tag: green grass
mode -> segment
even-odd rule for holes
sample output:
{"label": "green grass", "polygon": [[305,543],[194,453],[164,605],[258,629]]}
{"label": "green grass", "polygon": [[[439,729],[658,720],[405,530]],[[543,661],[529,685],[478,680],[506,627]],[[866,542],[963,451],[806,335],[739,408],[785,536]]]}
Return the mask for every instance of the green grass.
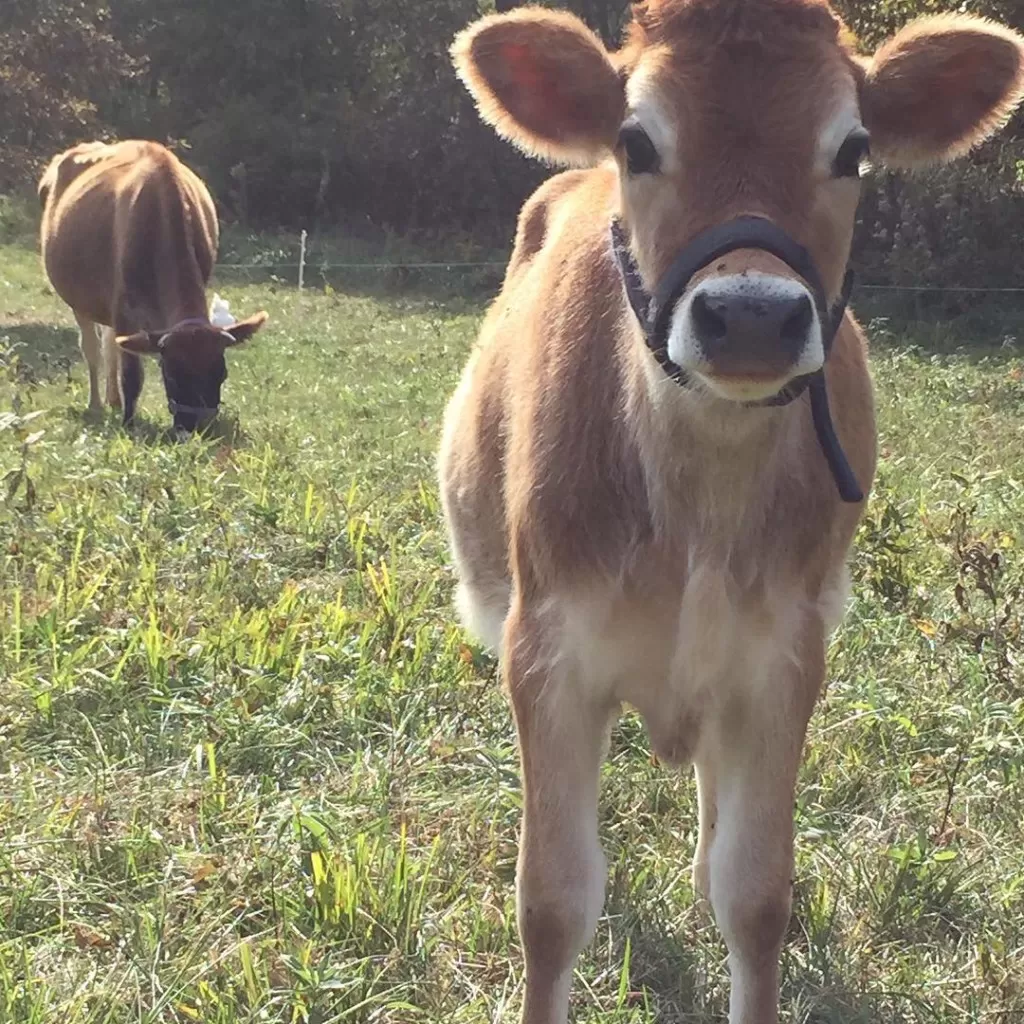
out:
{"label": "green grass", "polygon": [[[274,280],[217,282],[239,316],[266,307],[273,320],[249,347],[231,354],[223,429],[217,439],[170,443],[159,378],[151,370],[136,434],[82,417],[88,393],[71,317],[44,285],[34,253],[13,244],[0,248],[0,414],[11,409],[0,438],[0,850],[0,1022],[481,1022],[512,1018],[522,992],[512,893],[519,794],[512,726],[490,662],[466,644],[450,610],[451,583],[432,472],[441,410],[474,337],[482,306],[452,280],[398,295],[368,284],[298,292]],[[886,331],[874,346],[884,455],[854,563],[855,603],[831,651],[830,686],[814,717],[796,810],[798,864],[793,923],[784,958],[784,1011],[789,1022],[867,1024],[879,1021],[1008,1024],[1024,1015],[1024,715],[1021,624],[1024,571],[1024,381],[1014,348],[956,350],[949,330]],[[639,721],[627,716],[616,731],[604,787],[602,831],[611,866],[606,914],[578,969],[575,1020],[638,1024],[721,1020],[727,991],[723,945],[688,883],[697,820],[691,777],[653,765]]]}

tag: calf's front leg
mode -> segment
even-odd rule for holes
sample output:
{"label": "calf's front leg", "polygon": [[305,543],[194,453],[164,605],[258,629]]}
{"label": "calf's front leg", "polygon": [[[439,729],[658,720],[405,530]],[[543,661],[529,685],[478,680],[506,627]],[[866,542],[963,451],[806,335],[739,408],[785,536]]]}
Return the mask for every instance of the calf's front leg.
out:
{"label": "calf's front leg", "polygon": [[524,796],[524,808],[517,869],[517,918],[525,962],[525,993],[521,1024],[566,1024],[572,975],[577,955],[593,935],[604,900],[606,865],[597,834],[597,807],[600,767],[605,755],[613,705],[591,693],[572,666],[546,652],[540,625],[514,609],[504,632],[503,666],[517,727]]}
{"label": "calf's front leg", "polygon": [[790,916],[793,863],[793,805],[795,785],[808,720],[824,677],[824,634],[811,627],[801,646],[798,668],[786,658],[766,670],[767,677],[753,680],[746,698],[729,705],[728,713],[717,720],[702,741],[696,762],[702,798],[700,852],[695,871],[705,888],[728,949],[731,984],[728,1024],[776,1024],[778,1019],[779,959]]}

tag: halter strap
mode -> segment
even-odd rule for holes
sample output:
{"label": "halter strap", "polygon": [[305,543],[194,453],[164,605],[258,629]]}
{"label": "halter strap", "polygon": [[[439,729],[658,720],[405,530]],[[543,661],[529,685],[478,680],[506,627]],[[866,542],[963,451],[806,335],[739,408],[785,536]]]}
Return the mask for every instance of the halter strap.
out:
{"label": "halter strap", "polygon": [[[694,275],[715,259],[741,248],[752,248],[768,252],[785,262],[806,282],[814,300],[821,327],[824,356],[827,361],[847,307],[853,284],[853,272],[848,268],[837,301],[829,306],[821,278],[807,249],[793,239],[775,223],[764,217],[741,216],[702,232],[680,251],[651,294],[646,291],[624,229],[616,217],[610,224],[612,251],[630,305],[643,331],[647,346],[667,376],[681,386],[691,386],[690,375],[670,359],[667,348],[671,320],[676,304]],[[865,498],[836,435],[830,413],[824,368],[793,379],[774,395],[758,401],[742,403],[748,407],[785,406],[809,389],[813,425],[818,442],[843,502],[857,503]]]}
{"label": "halter strap", "polygon": [[201,317],[192,317],[183,319],[164,331],[158,341],[158,347],[162,347],[167,339],[169,337],[177,331],[186,326],[210,326],[209,320]]}
{"label": "halter strap", "polygon": [[168,398],[167,402],[168,408],[172,416],[178,413],[193,415],[198,417],[209,416],[216,414],[218,410],[217,408],[201,407],[192,406],[180,403],[172,399]]}

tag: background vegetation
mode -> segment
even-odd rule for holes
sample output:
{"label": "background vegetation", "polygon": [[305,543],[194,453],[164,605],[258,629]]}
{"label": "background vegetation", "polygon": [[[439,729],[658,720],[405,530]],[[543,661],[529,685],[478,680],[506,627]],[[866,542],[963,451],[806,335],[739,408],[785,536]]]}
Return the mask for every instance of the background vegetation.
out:
{"label": "background vegetation", "polygon": [[[546,172],[520,156],[480,124],[446,54],[453,35],[494,0],[216,0],[5,0],[0,12],[0,193],[32,187],[42,161],[65,146],[83,138],[144,136],[175,144],[209,181],[228,220],[253,226],[338,231],[361,237],[385,231],[417,238],[471,234],[476,241],[507,246],[520,202]],[[872,180],[862,211],[856,258],[864,282],[923,285],[1024,285],[1024,263],[1017,258],[1016,240],[1024,230],[1024,201],[1019,185],[1024,159],[1023,117],[1006,134],[967,162],[912,178],[881,174]],[[935,0],[839,0],[839,7],[867,50],[914,15],[950,7]],[[628,13],[628,0],[562,0],[613,44]],[[966,0],[958,9],[993,15],[1024,28],[1023,0]],[[954,301],[954,313],[968,301],[962,296]]]}

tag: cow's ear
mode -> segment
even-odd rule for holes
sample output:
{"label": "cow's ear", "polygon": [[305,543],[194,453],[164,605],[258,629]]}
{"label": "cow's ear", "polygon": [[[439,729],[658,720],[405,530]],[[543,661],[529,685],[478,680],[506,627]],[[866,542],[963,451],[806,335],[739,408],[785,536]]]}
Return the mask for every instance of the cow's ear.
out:
{"label": "cow's ear", "polygon": [[592,165],[614,148],[625,111],[625,86],[600,39],[573,14],[536,7],[526,7],[503,14],[486,16],[458,35],[451,50],[457,72],[476,102],[482,118],[526,153],[560,164]]}
{"label": "cow's ear", "polygon": [[945,161],[963,155],[1003,126],[1024,95],[1024,37],[988,19],[956,15],[941,15],[913,21],[880,48],[867,64],[862,97],[862,119],[871,136],[871,156],[893,167],[914,167]]}
{"label": "cow's ear", "polygon": [[251,338],[267,321],[269,317],[265,311],[261,311],[228,327],[222,329],[222,333],[225,337],[225,347],[230,347],[243,343]]}
{"label": "cow's ear", "polygon": [[160,333],[144,331],[125,336],[116,336],[115,341],[119,348],[127,352],[137,355],[156,355],[159,351],[159,343],[162,336]]}

